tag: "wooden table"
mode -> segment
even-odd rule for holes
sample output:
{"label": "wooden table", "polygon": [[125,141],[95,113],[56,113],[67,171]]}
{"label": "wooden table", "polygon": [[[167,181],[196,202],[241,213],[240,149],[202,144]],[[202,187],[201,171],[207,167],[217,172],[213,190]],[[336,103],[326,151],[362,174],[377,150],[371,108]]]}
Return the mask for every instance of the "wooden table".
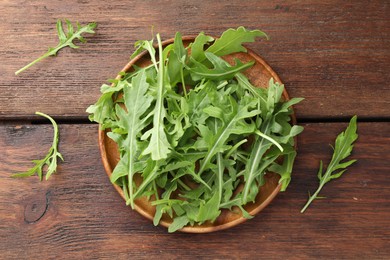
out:
{"label": "wooden table", "polygon": [[[171,259],[203,258],[266,259],[390,259],[390,112],[390,4],[386,1],[250,1],[107,1],[72,0],[68,1],[40,0],[36,1],[4,0],[0,2],[0,59],[0,259],[92,259],[99,258],[122,259],[152,258]],[[253,29],[262,29],[270,35],[270,41],[261,41],[248,45],[265,59],[280,76],[292,97],[306,97],[305,101],[296,107],[298,122],[306,128],[298,140],[299,150],[292,181],[287,191],[281,194],[262,212],[253,219],[231,229],[214,233],[197,235],[180,233],[168,234],[165,228],[157,227],[126,206],[112,186],[103,169],[97,143],[97,125],[89,122],[84,110],[98,98],[100,85],[113,76],[128,62],[135,40],[151,38],[151,30],[161,33],[164,40],[173,37],[176,30],[188,35],[202,31],[216,36],[227,28],[241,26]],[[316,173],[321,159],[328,163],[332,153],[330,145],[354,113],[358,115],[359,139],[351,156],[359,161],[341,178],[326,185],[321,194],[328,198],[315,201],[304,215],[299,213],[307,197],[308,191],[314,191],[317,186]],[[66,18],[83,23],[98,21],[96,35],[87,37],[88,42],[79,49],[64,49],[55,57],[48,58],[18,76],[14,72],[43,53],[48,46],[55,46],[57,42],[55,24],[57,18]],[[48,181],[39,181],[37,177],[22,179],[11,179],[10,174],[28,169],[31,160],[43,156],[50,146],[52,139],[52,126],[46,121],[33,115],[35,111],[44,112],[54,117],[60,126],[61,139],[59,148],[65,159],[54,176]]]}

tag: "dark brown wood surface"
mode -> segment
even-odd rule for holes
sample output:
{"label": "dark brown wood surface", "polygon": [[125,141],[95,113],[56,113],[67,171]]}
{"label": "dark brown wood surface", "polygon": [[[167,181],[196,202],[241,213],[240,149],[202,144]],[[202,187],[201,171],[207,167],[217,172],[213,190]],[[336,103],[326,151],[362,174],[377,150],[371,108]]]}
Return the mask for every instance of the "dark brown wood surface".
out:
{"label": "dark brown wood surface", "polygon": [[[1,79],[0,118],[24,118],[42,110],[56,117],[86,119],[85,108],[98,98],[100,85],[108,78],[113,78],[128,61],[136,40],[152,38],[152,31],[161,33],[164,39],[172,38],[177,30],[184,35],[193,35],[202,31],[214,35],[219,35],[228,28],[242,25],[252,29],[262,29],[270,35],[270,41],[260,40],[249,46],[266,60],[286,84],[292,96],[307,98],[297,109],[298,117],[314,119],[332,117],[345,118],[357,113],[364,118],[374,117],[389,118],[390,96],[389,92],[390,40],[389,28],[390,10],[388,1],[353,1],[285,1],[185,1],[56,1],[40,0],[36,1],[2,0],[0,6],[1,20],[0,29],[2,40],[0,45],[1,65],[0,75]],[[99,23],[96,35],[88,38],[89,43],[76,50],[66,49],[60,51],[57,58],[49,57],[16,78],[13,73],[45,52],[49,46],[55,46],[57,42],[55,23],[57,18],[67,18],[85,24],[94,20]]]}
{"label": "dark brown wood surface", "polygon": [[336,135],[345,128],[346,123],[304,124],[305,131],[298,139],[299,151],[291,184],[285,193],[280,193],[268,207],[253,219],[228,230],[207,234],[168,234],[165,228],[157,227],[126,206],[124,202],[111,185],[102,167],[97,145],[97,125],[60,125],[61,137],[60,148],[66,160],[59,168],[59,172],[48,181],[39,182],[38,178],[14,179],[9,177],[12,172],[25,170],[30,166],[29,161],[42,155],[50,145],[51,127],[47,125],[22,125],[11,123],[0,126],[0,144],[3,149],[0,162],[0,231],[1,237],[0,250],[3,258],[39,258],[51,259],[57,257],[70,259],[91,258],[116,258],[127,259],[131,256],[150,258],[197,258],[201,257],[246,259],[260,257],[265,259],[276,258],[314,259],[323,258],[368,259],[386,259],[390,254],[389,242],[390,198],[390,180],[388,173],[390,166],[390,123],[359,123],[359,139],[352,157],[359,160],[343,177],[328,184],[321,194],[327,199],[315,201],[304,214],[299,213],[307,197],[307,192],[316,189],[316,173],[320,158],[327,162],[331,155],[331,147],[327,145],[333,142]]}
{"label": "dark brown wood surface", "polygon": [[[140,258],[181,259],[199,258],[258,259],[390,259],[390,112],[390,4],[386,1],[95,1],[82,0],[58,1],[39,0],[35,1],[3,0],[0,4],[0,131],[0,259],[136,259]],[[135,40],[152,38],[151,28],[165,39],[172,38],[177,30],[190,36],[202,31],[216,36],[228,28],[241,26],[253,29],[262,29],[270,35],[270,41],[260,40],[248,46],[265,59],[281,78],[292,97],[306,97],[305,101],[296,107],[297,119],[306,129],[298,139],[298,155],[291,184],[285,193],[280,193],[268,207],[253,219],[231,229],[214,233],[197,235],[180,233],[168,234],[165,228],[157,227],[126,206],[109,181],[102,166],[97,141],[97,125],[88,123],[85,109],[98,98],[100,85],[108,78],[112,78],[128,62]],[[318,182],[316,178],[319,160],[329,161],[332,153],[330,146],[339,132],[347,126],[346,121],[355,113],[359,118],[359,138],[352,156],[358,160],[343,177],[326,185],[321,194],[328,198],[315,201],[304,214],[298,213],[307,199],[307,193],[316,189]],[[86,37],[89,41],[78,49],[64,49],[59,52],[57,57],[50,57],[16,77],[14,72],[39,56],[57,43],[55,24],[57,18],[65,18],[85,24],[92,21],[99,22],[95,35]],[[28,169],[31,160],[42,157],[50,146],[53,128],[45,121],[32,115],[36,110],[51,114],[59,122],[61,138],[60,149],[66,161],[59,165],[58,172],[48,181],[40,181],[35,177],[23,179],[11,179],[10,174]]]}

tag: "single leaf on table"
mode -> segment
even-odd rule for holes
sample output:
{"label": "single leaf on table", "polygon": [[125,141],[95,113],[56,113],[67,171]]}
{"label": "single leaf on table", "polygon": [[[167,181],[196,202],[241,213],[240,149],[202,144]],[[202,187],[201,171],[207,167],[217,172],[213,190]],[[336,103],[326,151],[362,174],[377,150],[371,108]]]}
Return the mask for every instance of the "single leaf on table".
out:
{"label": "single leaf on table", "polygon": [[26,177],[34,175],[36,172],[39,177],[42,181],[44,166],[47,165],[46,176],[46,181],[54,173],[56,172],[57,168],[57,157],[63,161],[64,160],[62,156],[58,151],[59,133],[58,126],[54,119],[48,115],[40,112],[36,112],[35,114],[42,116],[50,120],[53,126],[54,130],[54,135],[52,145],[44,158],[40,160],[33,160],[33,162],[36,165],[27,171],[22,173],[18,173],[11,176],[15,178],[22,177]]}
{"label": "single leaf on table", "polygon": [[50,47],[47,52],[37,59],[15,72],[15,75],[17,75],[30,67],[41,60],[50,56],[55,56],[59,50],[63,48],[68,46],[75,49],[80,47],[74,44],[73,41],[77,38],[80,42],[84,43],[87,41],[83,38],[82,33],[88,33],[92,34],[96,33],[92,30],[98,25],[94,22],[89,24],[85,26],[81,26],[78,22],[76,23],[77,27],[75,31],[73,26],[69,20],[65,20],[67,27],[67,31],[65,34],[61,20],[57,20],[57,24],[56,25],[59,41],[58,45],[55,47]]}
{"label": "single leaf on table", "polygon": [[318,194],[326,183],[333,179],[339,178],[347,169],[347,167],[357,161],[355,160],[350,160],[346,162],[340,162],[349,157],[353,149],[353,143],[357,140],[358,136],[357,131],[357,117],[356,115],[351,118],[348,126],[345,131],[339,134],[336,139],[333,153],[331,161],[328,166],[324,174],[323,171],[323,164],[321,160],[318,174],[319,184],[318,188],[314,194],[310,196],[307,202],[302,209],[301,212],[302,214],[314,200],[318,198]]}

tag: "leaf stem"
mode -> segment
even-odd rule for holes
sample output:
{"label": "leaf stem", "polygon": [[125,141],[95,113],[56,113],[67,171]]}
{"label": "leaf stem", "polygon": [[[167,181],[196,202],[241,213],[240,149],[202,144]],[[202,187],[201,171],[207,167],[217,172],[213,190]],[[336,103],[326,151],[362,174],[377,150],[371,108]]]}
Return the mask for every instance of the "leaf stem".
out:
{"label": "leaf stem", "polygon": [[307,202],[300,212],[300,213],[304,213],[305,211],[312,202],[313,201],[317,198],[317,196],[323,187],[325,183],[325,182],[321,183],[320,185],[314,194],[310,196]]}
{"label": "leaf stem", "polygon": [[175,175],[174,171],[170,171],[168,172],[172,175],[173,179],[177,181],[179,185],[181,185],[186,191],[190,191],[191,189],[190,187],[183,182],[180,178],[176,178],[176,173]]}
{"label": "leaf stem", "polygon": [[52,145],[52,147],[57,147],[59,138],[58,133],[58,126],[54,119],[49,116],[48,115],[41,112],[35,112],[35,114],[46,118],[52,123],[54,131],[54,135]]}
{"label": "leaf stem", "polygon": [[[244,204],[248,203],[247,202],[247,198],[249,193],[250,185],[251,184],[255,174],[255,172],[265,151],[262,151],[263,147],[263,141],[269,139],[261,138],[261,142],[257,141],[254,148],[256,152],[254,157],[253,162],[249,162],[249,166],[250,170],[249,171],[248,178],[244,186],[242,199]],[[265,125],[264,130],[264,134],[267,134],[269,129],[270,121],[268,120]]]}
{"label": "leaf stem", "polygon": [[15,72],[15,75],[17,75],[27,69],[34,65],[36,63],[50,56],[50,53],[48,52],[46,53],[40,57],[30,63],[22,68]]}
{"label": "leaf stem", "polygon": [[222,200],[223,186],[223,178],[224,168],[223,164],[222,157],[221,153],[218,153],[217,155],[218,173],[218,198],[219,202],[218,204],[220,205]]}
{"label": "leaf stem", "polygon": [[183,92],[185,98],[187,98],[187,92],[185,83],[183,69],[181,69],[180,74],[181,72],[181,77]]}
{"label": "leaf stem", "polygon": [[307,202],[300,212],[302,213],[306,212],[305,211],[308,207],[317,197],[317,196],[327,181],[326,180],[328,179],[332,172],[335,162],[335,160],[331,160],[330,164],[328,165],[327,170],[323,176],[320,181],[320,184],[318,188],[314,194],[310,196]]}
{"label": "leaf stem", "polygon": [[282,152],[283,152],[283,147],[277,142],[272,138],[271,137],[267,135],[262,133],[261,131],[257,130],[255,133],[263,138],[264,138],[271,142]]}

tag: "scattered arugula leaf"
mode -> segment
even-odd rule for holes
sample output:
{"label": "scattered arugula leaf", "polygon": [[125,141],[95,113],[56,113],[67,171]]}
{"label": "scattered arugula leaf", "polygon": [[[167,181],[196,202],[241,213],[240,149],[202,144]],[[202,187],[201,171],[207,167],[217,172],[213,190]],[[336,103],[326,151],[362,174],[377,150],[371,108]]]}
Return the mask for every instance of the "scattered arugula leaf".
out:
{"label": "scattered arugula leaf", "polygon": [[[144,51],[149,52],[152,64],[143,68],[134,67],[134,71],[122,74],[122,79],[114,80],[111,88],[106,85],[102,86],[100,99],[87,109],[90,120],[100,123],[101,129],[106,129],[108,136],[119,145],[120,159],[111,176],[111,181],[122,187],[128,205],[134,208],[135,200],[141,197],[149,198],[156,209],[153,222],[156,226],[165,213],[173,219],[168,232],[173,232],[187,225],[201,224],[208,221],[213,222],[220,214],[222,210],[231,210],[234,206],[242,211],[242,215],[247,218],[253,217],[243,208],[245,204],[254,200],[264,182],[264,175],[271,171],[281,175],[280,182],[284,191],[291,178],[292,166],[295,158],[294,137],[302,131],[303,127],[291,125],[291,106],[303,99],[282,100],[283,86],[270,79],[268,88],[263,89],[253,86],[244,73],[254,62],[243,63],[237,59],[233,65],[224,60],[221,56],[238,52],[247,52],[242,43],[254,41],[256,37],[267,37],[265,33],[258,30],[250,31],[241,26],[237,29],[229,29],[217,40],[200,32],[193,43],[185,47],[180,33],[177,32],[173,43],[163,48],[159,34],[157,34],[157,48],[153,47],[154,40],[136,42],[136,49],[131,58]],[[136,176],[141,177],[141,182],[136,182]]]}
{"label": "scattered arugula leaf", "polygon": [[324,174],[323,171],[323,163],[321,159],[320,164],[319,170],[317,175],[319,180],[319,186],[315,193],[310,196],[307,202],[302,209],[301,212],[303,214],[310,204],[316,199],[321,198],[318,195],[324,185],[333,179],[339,178],[346,171],[348,166],[352,165],[357,160],[350,160],[346,162],[340,162],[347,158],[351,153],[353,149],[353,143],[357,140],[358,136],[357,131],[357,117],[355,114],[351,119],[348,126],[345,131],[339,134],[336,139],[332,158]]}
{"label": "scattered arugula leaf", "polygon": [[54,119],[48,115],[40,112],[36,112],[37,115],[42,116],[50,120],[53,126],[54,130],[54,135],[52,145],[44,158],[40,160],[35,160],[31,161],[35,164],[32,168],[25,172],[15,174],[10,176],[15,178],[33,176],[36,172],[40,180],[42,180],[44,168],[45,165],[47,165],[46,175],[45,179],[47,180],[52,174],[56,172],[57,168],[57,157],[63,161],[64,160],[62,156],[58,151],[59,133],[58,126]]}
{"label": "scattered arugula leaf", "polygon": [[30,67],[41,60],[50,56],[55,56],[59,50],[67,46],[71,48],[80,48],[72,42],[76,39],[83,43],[87,42],[86,41],[81,34],[86,33],[94,34],[95,32],[92,30],[98,25],[94,22],[89,24],[85,26],[81,26],[77,21],[76,24],[77,28],[75,30],[72,24],[69,20],[65,19],[65,22],[67,26],[67,32],[65,33],[63,28],[62,21],[58,18],[56,26],[59,39],[59,44],[55,47],[49,47],[48,51],[40,57],[30,63],[22,68],[15,72],[15,75],[17,75]]}

